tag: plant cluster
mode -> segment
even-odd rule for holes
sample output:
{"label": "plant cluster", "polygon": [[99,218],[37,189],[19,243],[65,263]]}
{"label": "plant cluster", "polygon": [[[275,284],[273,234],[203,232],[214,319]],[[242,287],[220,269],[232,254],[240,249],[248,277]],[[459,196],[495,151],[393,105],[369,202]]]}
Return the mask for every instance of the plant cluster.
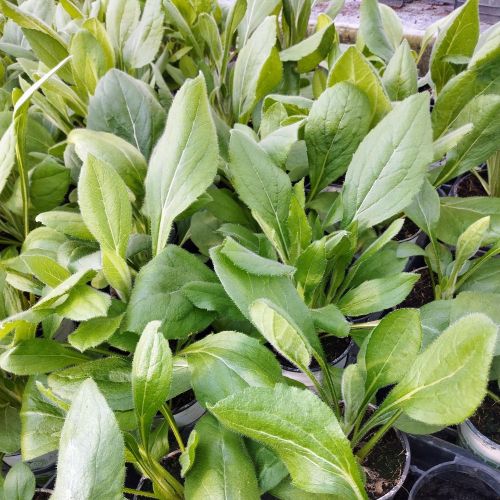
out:
{"label": "plant cluster", "polygon": [[[497,338],[500,260],[500,23],[480,34],[477,0],[472,0],[427,30],[418,54],[408,45],[395,12],[373,0],[362,0],[360,30],[355,45],[341,45],[333,20],[344,2],[330,2],[311,25],[312,0],[237,0],[221,5],[215,0],[0,0],[0,453],[6,457],[20,451],[23,460],[10,469],[1,488],[5,498],[31,499],[37,486],[28,463],[57,450],[58,464],[51,499],[122,499],[125,495],[159,499],[260,498],[265,492],[277,498],[377,498],[384,493],[370,490],[370,455],[391,432],[428,433],[466,420],[484,399],[489,381],[500,382],[500,344]],[[182,428],[178,413],[190,390],[205,413],[194,427]],[[482,196],[448,196],[451,180],[465,176],[479,183]],[[425,266],[428,296],[411,296],[426,287],[418,266]],[[428,72],[421,72],[427,52],[431,51]],[[134,471],[146,482],[129,483]],[[406,234],[414,226],[419,238]]]}

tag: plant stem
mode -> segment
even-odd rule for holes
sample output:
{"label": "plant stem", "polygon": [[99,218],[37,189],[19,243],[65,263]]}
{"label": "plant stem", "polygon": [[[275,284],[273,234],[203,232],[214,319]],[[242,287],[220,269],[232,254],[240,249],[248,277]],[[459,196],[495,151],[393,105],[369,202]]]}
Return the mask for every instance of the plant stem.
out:
{"label": "plant stem", "polygon": [[371,438],[361,449],[357,454],[358,459],[362,462],[371,451],[378,442],[392,426],[400,416],[402,414],[402,410],[398,410]]}
{"label": "plant stem", "polygon": [[160,498],[153,493],[140,491],[141,490],[137,490],[130,488],[123,488],[123,492],[131,494],[142,497],[149,498],[159,499]]}
{"label": "plant stem", "polygon": [[491,399],[497,404],[499,404],[500,402],[500,397],[496,395],[496,394],[489,390],[487,390],[487,396]]}
{"label": "plant stem", "polygon": [[173,415],[171,410],[168,406],[164,404],[160,409],[161,412],[165,418],[168,424],[172,431],[181,451],[184,452],[185,450],[185,446],[184,444]]}

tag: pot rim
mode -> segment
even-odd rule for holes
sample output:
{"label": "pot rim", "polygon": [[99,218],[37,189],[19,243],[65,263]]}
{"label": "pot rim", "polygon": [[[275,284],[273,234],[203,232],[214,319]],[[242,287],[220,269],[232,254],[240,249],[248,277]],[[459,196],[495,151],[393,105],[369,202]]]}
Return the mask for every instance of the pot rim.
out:
{"label": "pot rim", "polygon": [[459,424],[459,427],[466,427],[470,430],[474,437],[480,439],[483,443],[496,449],[500,450],[500,444],[492,440],[479,431],[479,429],[472,423],[470,418]]}
{"label": "pot rim", "polygon": [[454,470],[465,475],[468,475],[476,480],[480,480],[495,491],[493,485],[488,483],[486,480],[486,476],[493,482],[500,484],[499,480],[491,473],[487,469],[487,467],[479,463],[475,464],[458,461],[449,461],[438,464],[424,472],[417,480],[412,487],[409,494],[409,500],[415,500],[415,495],[423,484],[431,477],[438,476],[441,469],[445,471],[448,469],[450,470]]}

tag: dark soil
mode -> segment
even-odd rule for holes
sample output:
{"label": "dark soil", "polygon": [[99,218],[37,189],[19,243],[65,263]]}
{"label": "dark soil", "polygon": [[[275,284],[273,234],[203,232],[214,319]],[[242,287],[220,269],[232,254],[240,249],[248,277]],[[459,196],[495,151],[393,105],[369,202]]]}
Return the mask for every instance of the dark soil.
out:
{"label": "dark soil", "polygon": [[474,174],[468,174],[461,178],[454,187],[454,195],[460,197],[486,196],[486,193],[482,186],[480,182]]}
{"label": "dark soil", "polygon": [[499,496],[491,489],[484,484],[477,481],[470,475],[458,472],[449,472],[445,474],[431,478],[418,492],[415,497],[416,500],[498,500]]}
{"label": "dark soil", "polygon": [[173,414],[179,413],[184,410],[188,407],[192,405],[196,400],[194,392],[191,390],[189,390],[177,396],[172,399],[171,408]]}
{"label": "dark soil", "polygon": [[428,303],[434,301],[434,293],[430,273],[428,268],[423,268],[417,271],[421,276],[408,296],[399,306],[401,308],[410,307],[415,308],[419,308]]}
{"label": "dark soil", "polygon": [[410,219],[406,218],[402,227],[399,233],[395,236],[394,240],[399,241],[410,239],[416,236],[420,230],[417,225],[414,224]]}
{"label": "dark soil", "polygon": [[[375,447],[362,464],[366,475],[366,490],[370,499],[377,499],[389,492],[397,484],[401,477],[404,469],[406,457],[405,450],[399,438],[394,430],[390,430]],[[360,447],[364,444],[365,443],[360,443]]]}
{"label": "dark soil", "polygon": [[487,396],[471,418],[470,419],[476,428],[485,436],[496,443],[500,444],[500,403],[496,402],[491,398]]}
{"label": "dark soil", "polygon": [[[321,339],[321,343],[325,352],[327,360],[330,363],[340,357],[350,345],[351,341],[350,337],[339,338],[332,336],[323,336]],[[297,368],[273,349],[278,360],[284,369],[292,371],[298,371]],[[318,370],[319,366],[314,358],[309,367],[314,370]]]}

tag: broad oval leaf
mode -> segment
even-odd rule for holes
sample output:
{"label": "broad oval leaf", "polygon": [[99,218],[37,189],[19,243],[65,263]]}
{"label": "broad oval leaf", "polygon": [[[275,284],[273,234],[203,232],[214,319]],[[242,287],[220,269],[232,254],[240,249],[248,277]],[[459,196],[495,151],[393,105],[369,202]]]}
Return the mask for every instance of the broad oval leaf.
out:
{"label": "broad oval leaf", "polygon": [[211,415],[205,415],[196,425],[195,430],[199,438],[195,454],[195,460],[186,476],[185,483],[185,491],[186,497],[195,500],[200,500],[226,498],[232,498],[240,500],[253,500],[261,497],[253,464],[247,452],[242,438],[226,428]]}
{"label": "broad oval leaf", "polygon": [[54,492],[51,498],[55,500],[66,500],[70,498],[88,499],[99,498],[105,498],[111,500],[122,500],[125,474],[125,452],[123,439],[115,417],[93,380],[89,379],[81,385],[68,413],[61,434],[58,461],[58,472]]}
{"label": "broad oval leaf", "polygon": [[256,340],[244,334],[236,332],[221,332],[214,335],[210,335],[184,349],[181,354],[187,357],[191,373],[191,382],[197,399],[202,405],[213,404],[222,399],[249,386],[271,387],[282,379],[281,369],[273,354]]}
{"label": "broad oval leaf", "polygon": [[401,408],[409,417],[424,423],[434,425],[447,425],[458,424],[470,416],[484,398],[490,365],[496,342],[498,328],[486,315],[477,313],[465,316],[448,327],[408,368],[406,375],[390,393],[379,409]]}
{"label": "broad oval leaf", "polygon": [[394,52],[394,48],[387,36],[384,29],[382,17],[377,0],[362,0],[360,7],[360,30],[363,40],[371,52],[386,61],[390,60]]}
{"label": "broad oval leaf", "polygon": [[382,81],[389,97],[393,101],[399,101],[403,100],[411,95],[416,93],[418,89],[418,69],[409,44],[406,38],[396,50],[389,61],[382,77]]}
{"label": "broad oval leaf", "polygon": [[153,242],[153,254],[157,255],[165,247],[174,219],[186,209],[209,187],[217,171],[218,151],[216,131],[211,117],[205,82],[201,75],[194,79],[186,81],[175,97],[168,116],[166,127],[152,154],[146,179],[146,197],[145,201],[147,213],[151,221],[151,234]]}
{"label": "broad oval leaf", "polygon": [[416,94],[404,100],[375,127],[365,138],[354,155],[347,171],[342,197],[344,207],[343,224],[347,225],[355,220],[363,227],[370,227],[391,217],[409,205],[423,183],[428,166],[432,160],[432,137],[429,108],[429,96],[422,94]]}
{"label": "broad oval leaf", "polygon": [[173,366],[172,355],[168,342],[159,330],[160,322],[155,321],[148,324],[141,335],[134,354],[132,365],[132,390],[136,414],[143,443],[147,443],[152,421],[158,410],[166,400],[169,392],[172,379]]}
{"label": "broad oval leaf", "polygon": [[371,109],[369,101],[366,95],[354,85],[348,82],[342,82],[325,90],[311,108],[305,127],[305,138],[309,163],[309,174],[311,182],[311,191],[309,195],[311,199],[324,188],[345,173],[354,153],[369,130]]}
{"label": "broad oval leaf", "polygon": [[28,465],[21,461],[13,465],[7,474],[3,486],[3,491],[0,490],[6,500],[30,500],[34,497],[36,484],[35,477]]}
{"label": "broad oval leaf", "polygon": [[144,82],[116,69],[112,69],[99,81],[94,94],[89,101],[87,123],[88,129],[112,133],[124,139],[136,147],[143,154],[146,159],[150,157],[152,150],[164,129],[166,118],[166,113],[156,98],[151,88]]}
{"label": "broad oval leaf", "polygon": [[256,440],[267,446],[279,456],[288,469],[296,486],[312,493],[330,493],[344,499],[367,499],[364,489],[359,466],[351,450],[349,443],[331,409],[311,392],[279,384],[274,388],[248,388],[217,403],[210,410],[227,428]]}

